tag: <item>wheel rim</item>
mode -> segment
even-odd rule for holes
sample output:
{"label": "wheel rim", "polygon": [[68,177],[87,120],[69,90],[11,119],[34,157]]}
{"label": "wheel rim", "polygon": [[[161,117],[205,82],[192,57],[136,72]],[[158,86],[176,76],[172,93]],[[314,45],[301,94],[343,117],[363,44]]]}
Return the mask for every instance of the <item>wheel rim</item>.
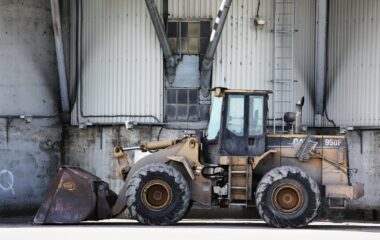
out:
{"label": "wheel rim", "polygon": [[304,197],[302,191],[298,186],[291,184],[282,184],[277,187],[273,193],[272,198],[273,205],[274,205],[276,209],[283,213],[290,214],[296,213],[303,205],[304,201]]}
{"label": "wheel rim", "polygon": [[172,193],[171,187],[164,181],[160,180],[153,180],[144,185],[144,186],[141,193],[142,197],[143,203],[147,208],[153,211],[160,211],[168,207],[172,201],[173,194]]}

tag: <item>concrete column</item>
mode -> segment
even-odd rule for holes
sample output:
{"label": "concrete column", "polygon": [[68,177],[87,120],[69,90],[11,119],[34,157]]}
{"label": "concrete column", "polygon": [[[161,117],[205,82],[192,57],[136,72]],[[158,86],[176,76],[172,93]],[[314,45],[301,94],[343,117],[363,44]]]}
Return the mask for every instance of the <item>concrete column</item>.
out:
{"label": "concrete column", "polygon": [[70,115],[70,106],[69,101],[68,86],[66,73],[65,62],[63,43],[62,32],[61,17],[60,13],[59,0],[51,0],[52,15],[54,32],[56,49],[58,67],[60,87],[61,99],[61,105],[64,118],[64,121],[68,122],[70,118],[69,113]]}

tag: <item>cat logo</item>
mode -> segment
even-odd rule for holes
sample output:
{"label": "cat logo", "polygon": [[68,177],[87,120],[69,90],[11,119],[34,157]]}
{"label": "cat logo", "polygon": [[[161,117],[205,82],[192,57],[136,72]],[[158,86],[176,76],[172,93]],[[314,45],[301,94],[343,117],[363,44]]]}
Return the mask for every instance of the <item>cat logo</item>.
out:
{"label": "cat logo", "polygon": [[64,190],[65,189],[68,191],[75,191],[76,189],[76,184],[73,182],[65,182],[67,183],[63,183]]}

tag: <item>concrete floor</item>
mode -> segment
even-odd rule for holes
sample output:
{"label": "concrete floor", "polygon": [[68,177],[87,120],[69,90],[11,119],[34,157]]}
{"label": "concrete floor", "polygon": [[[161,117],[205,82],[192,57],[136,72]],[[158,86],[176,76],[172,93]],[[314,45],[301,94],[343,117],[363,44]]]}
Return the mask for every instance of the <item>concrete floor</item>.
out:
{"label": "concrete floor", "polygon": [[295,239],[312,240],[316,239],[321,240],[335,239],[356,240],[380,240],[380,223],[355,223],[351,222],[343,223],[315,222],[304,229],[275,229],[268,227],[263,221],[235,220],[183,220],[177,226],[163,227],[152,227],[139,225],[136,221],[130,220],[116,220],[97,222],[87,222],[79,225],[71,226],[37,226],[25,223],[18,223],[15,219],[14,223],[9,224],[0,224],[0,236],[9,237],[5,239],[45,239],[64,240],[77,239],[98,239],[107,240],[113,237],[118,238],[122,237],[127,240],[134,239],[163,239],[190,240],[209,239],[225,240],[238,239],[258,239],[258,237],[268,239]]}

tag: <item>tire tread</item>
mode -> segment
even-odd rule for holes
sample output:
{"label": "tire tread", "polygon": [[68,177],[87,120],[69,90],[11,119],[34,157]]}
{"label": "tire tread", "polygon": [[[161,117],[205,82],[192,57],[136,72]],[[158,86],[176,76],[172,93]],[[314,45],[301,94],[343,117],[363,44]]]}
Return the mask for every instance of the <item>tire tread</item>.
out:
{"label": "tire tread", "polygon": [[[272,226],[279,228],[298,228],[303,227],[310,223],[314,219],[316,218],[321,203],[321,199],[319,187],[317,183],[308,175],[298,167],[288,166],[282,166],[274,169],[268,172],[262,179],[257,188],[256,193],[256,205],[259,213],[265,222]],[[288,177],[289,175],[296,176],[303,181],[307,182],[309,186],[313,196],[309,197],[309,201],[313,201],[308,207],[302,217],[294,221],[290,221],[281,217],[277,217],[275,213],[270,213],[266,205],[267,204],[264,199],[267,191],[270,187],[274,183]]]}
{"label": "tire tread", "polygon": [[[188,211],[188,207],[190,202],[190,191],[189,186],[186,180],[182,174],[178,170],[171,166],[164,164],[148,164],[136,172],[135,173],[128,182],[128,186],[126,192],[126,196],[128,208],[132,216],[136,218],[140,223],[147,225],[171,225],[176,223],[182,219]],[[180,209],[175,209],[178,211],[173,211],[169,214],[165,216],[160,216],[160,218],[151,219],[143,216],[143,214],[136,212],[136,206],[137,202],[136,195],[140,186],[141,180],[145,177],[150,173],[156,173],[154,172],[164,173],[173,178],[180,190],[180,193],[175,192],[172,194],[178,194],[180,198],[180,202],[181,204]]]}

